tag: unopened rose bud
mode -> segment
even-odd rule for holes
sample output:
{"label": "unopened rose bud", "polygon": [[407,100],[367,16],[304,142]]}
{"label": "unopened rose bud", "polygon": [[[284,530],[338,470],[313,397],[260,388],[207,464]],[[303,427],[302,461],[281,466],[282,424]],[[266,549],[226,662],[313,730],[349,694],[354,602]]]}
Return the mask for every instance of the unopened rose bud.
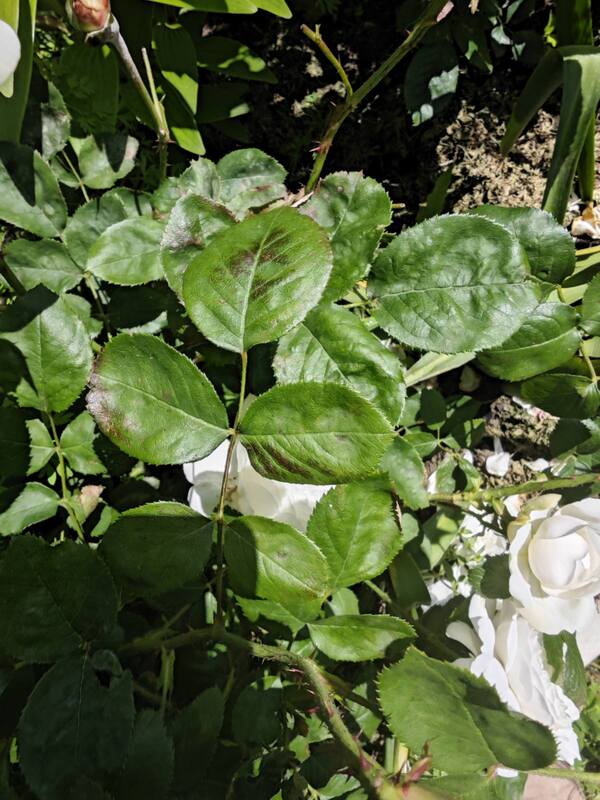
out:
{"label": "unopened rose bud", "polygon": [[69,19],[72,25],[79,30],[86,33],[91,33],[103,30],[109,22],[111,14],[110,0],[67,0],[66,8]]}

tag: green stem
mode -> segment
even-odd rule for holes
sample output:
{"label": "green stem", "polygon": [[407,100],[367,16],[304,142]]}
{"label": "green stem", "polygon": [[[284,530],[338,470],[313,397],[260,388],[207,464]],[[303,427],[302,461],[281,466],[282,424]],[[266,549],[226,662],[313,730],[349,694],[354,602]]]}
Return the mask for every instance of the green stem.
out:
{"label": "green stem", "polygon": [[[149,92],[132,57],[128,47],[120,31],[119,23],[113,15],[109,24],[105,29],[97,34],[92,34],[96,38],[114,47],[121,59],[125,69],[152,117],[157,131],[160,154],[161,172],[163,178],[162,172],[166,173],[166,151],[170,139],[170,135],[163,108],[157,96],[152,78],[150,76],[150,85],[154,96]],[[143,52],[144,61],[147,71],[149,68],[147,54]]]}
{"label": "green stem", "polygon": [[85,535],[76,514],[71,502],[71,494],[68,488],[66,476],[66,467],[62,449],[54,420],[51,413],[48,413],[48,417],[58,461],[58,468],[57,470],[61,484],[62,498],[69,517],[74,528],[80,540],[85,543]]}
{"label": "green stem", "polygon": [[241,370],[240,391],[237,410],[232,433],[227,452],[220,492],[216,518],[217,534],[217,563],[216,584],[217,620],[221,624],[223,620],[223,585],[224,563],[224,511],[227,492],[230,468],[238,437],[237,429],[241,418],[245,395],[247,374],[248,354],[244,350],[241,354]]}
{"label": "green stem", "polygon": [[496,499],[521,494],[527,494],[558,489],[567,489],[600,481],[600,473],[587,473],[585,474],[562,478],[555,478],[530,481],[521,484],[491,488],[460,493],[436,493],[428,495],[431,503],[448,503],[461,506],[473,502],[488,503]]}
{"label": "green stem", "polygon": [[430,0],[429,5],[416,22],[413,29],[404,41],[356,91],[346,97],[345,101],[334,109],[324,134],[319,145],[318,152],[306,188],[307,193],[312,191],[317,184],[335,136],[344,121],[358,106],[365,98],[418,43],[423,37],[429,28],[436,24],[437,18],[446,4],[446,0]]}
{"label": "green stem", "polygon": [[75,179],[76,180],[83,195],[85,202],[89,202],[89,198],[90,199],[85,186],[82,178],[72,161],[69,157],[65,150],[61,153]]}
{"label": "green stem", "polygon": [[582,355],[588,369],[591,379],[593,383],[598,383],[598,375],[597,375],[591,359],[584,347],[581,347],[580,351]]}
{"label": "green stem", "polygon": [[555,768],[549,767],[547,768],[534,770],[527,774],[533,774],[562,779],[579,781],[584,783],[600,785],[600,773],[594,772],[588,772],[576,769],[560,768]]}
{"label": "green stem", "polygon": [[0,274],[6,281],[14,292],[19,295],[24,294],[26,291],[22,284],[8,265],[3,258],[0,257]]}
{"label": "green stem", "polygon": [[333,53],[321,36],[320,30],[320,26],[316,24],[314,32],[307,25],[302,25],[300,30],[315,44],[316,44],[327,59],[333,66],[338,73],[344,85],[347,98],[353,95],[353,90],[348,77],[340,61]]}

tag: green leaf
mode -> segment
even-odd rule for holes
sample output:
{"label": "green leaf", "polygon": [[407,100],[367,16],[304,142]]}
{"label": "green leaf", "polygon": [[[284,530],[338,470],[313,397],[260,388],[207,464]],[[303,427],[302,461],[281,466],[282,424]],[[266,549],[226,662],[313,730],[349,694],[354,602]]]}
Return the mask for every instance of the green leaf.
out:
{"label": "green leaf", "polygon": [[270,83],[276,83],[276,77],[261,57],[251,51],[248,46],[233,39],[220,36],[205,36],[197,41],[196,47],[198,66],[216,72],[225,74],[233,78],[262,81]]}
{"label": "green leaf", "polygon": [[578,359],[573,359],[562,366],[542,375],[536,376],[525,381],[521,384],[520,395],[523,399],[556,416],[578,419],[586,419],[594,417],[600,406],[600,392],[596,384],[591,378],[583,361]]}
{"label": "green leaf", "polygon": [[217,233],[233,225],[235,221],[229,211],[223,206],[196,195],[190,195],[177,201],[169,217],[161,243],[161,261],[168,284],[177,295],[182,296],[184,273],[199,251],[207,246]]}
{"label": "green leaf", "polygon": [[309,310],[319,302],[331,268],[331,252],[324,235],[315,223],[291,209],[283,208],[252,217],[230,229],[217,233],[211,242],[192,262],[185,273],[183,283],[183,298],[191,319],[207,338],[225,349],[242,352],[257,344],[275,340],[303,319]]}
{"label": "green leaf", "polygon": [[285,0],[254,0],[256,6],[277,16],[287,19],[291,18],[292,13]]}
{"label": "green leaf", "polygon": [[172,723],[172,732],[175,748],[175,763],[173,788],[178,796],[186,796],[197,791],[199,785],[202,785],[204,776],[214,754],[223,722],[225,700],[217,686],[204,691],[189,705],[180,712]]}
{"label": "green leaf", "polygon": [[106,566],[87,545],[66,541],[51,547],[42,539],[31,536],[22,536],[14,539],[0,561],[0,607],[3,623],[0,639],[0,649],[15,658],[27,661],[44,663],[60,659],[78,651],[85,643],[106,635],[116,621],[117,599],[114,585]]}
{"label": "green leaf", "polygon": [[430,658],[411,647],[401,662],[382,672],[379,681],[379,699],[393,734],[408,745],[413,752],[420,753],[427,741],[433,760],[433,766],[449,773],[476,772],[498,764],[519,770],[531,770],[552,764],[556,756],[556,744],[550,731],[543,726],[508,710],[495,691],[485,680],[453,665]]}
{"label": "green leaf", "polygon": [[195,118],[199,124],[222,121],[239,117],[249,113],[251,108],[246,99],[248,92],[248,85],[243,82],[235,82],[231,81],[226,83],[207,84],[200,87],[199,92],[198,111]]}
{"label": "green leaf", "polygon": [[91,47],[81,41],[62,48],[58,65],[55,71],[55,80],[71,115],[86,132],[101,133],[114,130],[116,124],[119,98],[119,66],[117,56],[108,45]]}
{"label": "green leaf", "polygon": [[171,591],[200,576],[208,559],[212,543],[213,523],[205,519],[187,506],[174,502],[157,502],[138,507],[127,511],[111,525],[102,538],[99,551],[117,582],[135,595],[144,596]]}
{"label": "green leaf", "polygon": [[510,597],[509,584],[510,575],[508,554],[501,554],[503,555],[492,556],[487,559],[483,566],[483,573],[480,584],[480,591],[484,597],[506,599]]}
{"label": "green leaf", "polygon": [[154,26],[153,33],[153,42],[159,67],[164,78],[178,93],[190,111],[195,114],[197,110],[198,92],[198,73],[193,39],[185,28],[180,25],[159,24]]}
{"label": "green leaf", "polygon": [[402,233],[377,258],[374,267],[375,278],[370,281],[370,288],[380,303],[374,316],[382,327],[402,342],[412,347],[444,353],[455,353],[489,348],[499,345],[516,330],[538,304],[537,292],[527,280],[527,259],[519,243],[505,228],[484,218],[448,215],[426,221]]}
{"label": "green leaf", "polygon": [[267,600],[252,598],[245,598],[237,596],[236,599],[244,614],[251,622],[255,623],[259,621],[261,617],[288,627],[295,636],[304,626],[305,622],[299,619],[292,614],[280,604]]}
{"label": "green leaf", "polygon": [[131,674],[120,670],[116,658],[110,654],[113,664],[99,663],[103,678],[101,682],[94,666],[100,653],[91,658],[87,655],[59,662],[45,673],[33,691],[21,717],[18,730],[19,762],[29,786],[41,800],[64,800],[66,788],[78,779],[89,778],[104,783],[107,777],[116,773],[122,765],[126,755],[133,725],[134,709]]}
{"label": "green leaf", "polygon": [[162,278],[163,274],[160,258],[160,244],[164,228],[160,222],[143,217],[137,217],[119,222],[106,229],[100,236],[90,250],[87,265],[87,269],[98,278],[120,285],[138,285]]}
{"label": "green leaf", "polygon": [[[71,122],[68,111],[61,94],[52,82],[48,81],[39,95],[31,94],[26,112],[22,142],[33,147],[41,144],[41,156],[48,161],[66,146],[71,132]],[[0,135],[0,139],[7,138]]]}
{"label": "green leaf", "polygon": [[135,165],[135,159],[139,145],[138,140],[123,133],[116,133],[90,136],[84,139],[70,139],[71,143],[78,157],[79,169],[84,184],[93,189],[107,189],[112,187],[115,182],[129,174]]}
{"label": "green leaf", "polygon": [[301,383],[275,387],[259,397],[247,410],[240,424],[241,440],[247,450],[253,467],[265,477],[293,483],[311,483],[315,484],[346,483],[372,475],[377,468],[380,459],[393,437],[393,432],[388,422],[370,403],[346,387],[332,384]]}
{"label": "green leaf", "polygon": [[413,57],[407,69],[404,84],[404,98],[414,126],[416,126],[430,119],[447,105],[456,90],[459,73],[458,56],[453,46],[443,41],[421,47]]}
{"label": "green leaf", "polygon": [[179,177],[172,177],[162,182],[152,197],[152,204],[159,215],[164,216],[170,213],[177,201],[190,195],[197,195],[216,202],[219,198],[220,186],[220,179],[215,165],[207,159],[197,158]]}
{"label": "green leaf", "polygon": [[217,163],[217,170],[220,180],[220,193],[218,200],[238,216],[242,216],[250,209],[259,208],[285,196],[286,190],[284,182],[287,172],[277,161],[260,150],[253,148],[247,148],[230,152]]}
{"label": "green leaf", "polygon": [[235,592],[246,597],[258,597],[278,603],[299,619],[314,619],[326,597],[331,591],[331,577],[325,557],[318,547],[303,534],[286,524],[262,517],[245,516],[229,521],[225,533],[225,554],[230,582]]}
{"label": "green leaf", "polygon": [[425,485],[425,471],[422,458],[412,445],[403,438],[397,437],[390,448],[383,457],[382,466],[389,474],[395,492],[408,507],[414,509],[419,509],[427,507],[429,503],[428,495]]}
{"label": "green leaf", "polygon": [[35,482],[28,482],[22,490],[5,490],[8,496],[2,496],[4,491],[0,490],[0,529],[1,535],[6,536],[16,534],[37,523],[53,517],[56,513],[58,508],[59,498],[55,491],[45,485]]}
{"label": "green leaf", "polygon": [[578,163],[600,100],[600,48],[589,46],[567,46],[559,49],[563,60],[563,89],[558,133],[548,174],[542,208],[550,213],[561,223],[566,212]]}
{"label": "green leaf", "polygon": [[309,521],[306,535],[320,548],[328,562],[334,587],[345,587],[373,578],[381,574],[392,560],[402,545],[402,535],[395,517],[390,493],[369,482],[336,486],[330,490],[317,504]]}
{"label": "green leaf", "polygon": [[56,237],[63,231],[67,216],[66,205],[56,180],[50,168],[42,159],[38,153],[27,147],[5,142],[0,142],[0,219],[22,228],[40,237]]}
{"label": "green leaf", "polygon": [[507,124],[505,133],[501,143],[501,151],[504,156],[508,153],[517,139],[537,112],[560,85],[562,81],[562,58],[559,50],[551,47],[542,57],[536,66],[514,106],[511,117]]}
{"label": "green leaf", "polygon": [[282,384],[311,381],[336,383],[348,386],[373,403],[393,424],[397,422],[404,406],[405,392],[402,366],[397,356],[385,347],[380,340],[369,331],[355,314],[339,306],[320,305],[309,313],[303,322],[280,339],[273,366],[278,382]]}
{"label": "green leaf", "polygon": [[363,614],[365,615],[342,615],[319,620],[308,625],[311,638],[315,646],[329,658],[335,660],[357,662],[385,658],[390,649],[399,642],[413,639],[415,635],[413,628],[406,622],[396,617],[385,615]]}
{"label": "green leaf", "polygon": [[18,298],[15,302],[2,316],[0,323],[0,337],[8,340],[18,347],[25,358],[37,396],[31,398],[28,404],[47,412],[65,410],[75,401],[85,386],[92,365],[92,351],[88,336],[83,324],[64,297],[58,297],[44,287],[39,286]]}
{"label": "green leaf", "polygon": [[327,176],[320,184],[310,199],[301,208],[302,213],[307,214],[326,230],[330,238],[334,257],[333,269],[324,296],[325,300],[335,301],[344,295],[367,271],[384,230],[391,223],[391,200],[381,184],[356,172],[351,173],[339,172]]}
{"label": "green leaf", "polygon": [[[389,574],[396,600],[401,608],[408,608],[416,604],[431,604],[431,598],[420,569],[408,551],[404,548],[396,557],[389,567]],[[403,523],[407,516],[403,514]]]}
{"label": "green leaf", "polygon": [[64,240],[71,256],[82,269],[86,268],[89,252],[101,234],[109,227],[126,219],[128,215],[122,200],[115,190],[93,199],[79,207],[68,221],[64,233]]}
{"label": "green leaf", "polygon": [[75,471],[84,474],[100,474],[106,471],[104,466],[96,454],[94,448],[94,441],[96,437],[96,428],[94,420],[87,411],[83,411],[73,420],[69,423],[63,431],[60,438],[60,445],[69,466]]}
{"label": "green leaf", "polygon": [[23,476],[28,472],[30,457],[30,440],[25,413],[14,407],[6,406],[0,408],[0,478]]}
{"label": "green leaf", "polygon": [[27,420],[27,426],[30,442],[29,454],[30,458],[27,474],[30,475],[41,470],[50,459],[55,451],[54,444],[50,435],[47,429],[41,420],[37,419]]}
{"label": "green leaf", "polygon": [[281,733],[282,702],[283,696],[280,680],[274,676],[266,676],[244,687],[240,693],[233,707],[231,724],[235,741],[248,745],[260,745],[267,746],[276,742]]}
{"label": "green leaf", "polygon": [[73,288],[79,284],[83,277],[83,273],[70,256],[65,246],[61,243],[53,240],[45,239],[35,241],[24,239],[16,239],[9,243],[4,250],[4,256],[8,265],[17,277],[26,290],[41,284],[58,294]]}
{"label": "green leaf", "polygon": [[567,230],[555,220],[551,214],[536,208],[517,208],[489,205],[485,205],[472,210],[468,213],[483,216],[504,226],[517,238],[527,255],[531,272],[542,280],[554,283],[561,283],[575,270],[575,246],[573,238]]}
{"label": "green leaf", "polygon": [[412,386],[462,366],[472,360],[475,356],[474,352],[460,353],[452,355],[430,352],[425,354],[408,369],[405,374],[405,378],[406,386]]}
{"label": "green leaf", "polygon": [[493,376],[512,381],[517,381],[529,378],[554,368],[569,360],[578,350],[581,340],[577,327],[578,315],[570,306],[560,303],[546,303],[539,305],[518,330],[498,348],[484,351],[478,355],[478,361],[485,371]]}
{"label": "green leaf", "polygon": [[167,83],[164,106],[169,129],[178,145],[187,151],[196,155],[202,155],[207,151],[198,127],[195,115],[190,109],[180,95]]}
{"label": "green leaf", "polygon": [[581,308],[581,327],[590,335],[596,336],[600,335],[600,274],[594,276],[590,282],[583,297]]}
{"label": "green leaf", "polygon": [[228,423],[226,411],[208,379],[183,355],[153,336],[141,334],[122,334],[112,338],[96,362],[90,381],[91,390],[88,395],[88,407],[104,434],[126,453],[149,463],[177,464],[198,460],[213,451],[228,436]]}
{"label": "green leaf", "polygon": [[144,709],[137,715],[124,767],[118,779],[115,791],[115,800],[147,800],[151,797],[155,800],[167,800],[173,774],[174,752],[173,744],[166,730],[161,714],[157,711]]}

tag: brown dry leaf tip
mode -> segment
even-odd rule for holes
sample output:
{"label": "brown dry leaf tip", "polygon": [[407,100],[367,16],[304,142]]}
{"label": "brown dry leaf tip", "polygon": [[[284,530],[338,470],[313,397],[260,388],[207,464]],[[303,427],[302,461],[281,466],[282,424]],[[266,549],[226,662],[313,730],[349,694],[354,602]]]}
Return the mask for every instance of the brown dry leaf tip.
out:
{"label": "brown dry leaf tip", "polygon": [[101,31],[109,24],[111,13],[110,0],[67,0],[66,8],[70,23],[77,29],[86,33],[92,33]]}

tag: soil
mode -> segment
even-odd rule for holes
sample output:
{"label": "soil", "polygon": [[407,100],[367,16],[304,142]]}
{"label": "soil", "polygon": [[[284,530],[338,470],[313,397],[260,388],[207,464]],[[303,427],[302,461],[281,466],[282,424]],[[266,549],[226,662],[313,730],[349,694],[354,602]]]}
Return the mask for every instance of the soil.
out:
{"label": "soil", "polygon": [[[417,128],[412,125],[403,100],[403,76],[407,62],[401,63],[344,125],[334,143],[324,171],[359,170],[383,183],[396,204],[404,204],[395,213],[395,228],[414,223],[416,214],[442,171],[454,169],[445,210],[458,212],[483,203],[540,206],[557,128],[560,97],[558,92],[546,105],[506,158],[500,154],[499,144],[514,101],[532,70],[507,56],[496,61],[494,72],[488,75],[470,66],[462,68],[457,92],[444,110]],[[249,95],[254,109],[269,108],[268,114],[252,113],[245,118],[249,141],[279,159],[290,172],[290,186],[295,189],[307,181],[312,161],[311,151],[317,144],[330,111],[343,95],[343,87],[334,71],[299,30],[301,22],[310,20],[295,2],[292,22],[262,15],[224,18],[209,31],[250,43],[279,77],[278,85],[255,83]],[[352,83],[359,84],[395,48],[404,34],[396,24],[396,5],[388,0],[345,0],[342,13],[321,18],[321,32],[346,69]],[[215,132],[206,134],[211,157],[226,151],[232,143]],[[304,1],[308,13],[316,2]]]}
{"label": "soil", "polygon": [[[453,174],[445,210],[460,211],[484,203],[540,206],[554,144],[560,100],[558,93],[546,105],[506,158],[500,155],[499,144],[514,101],[532,69],[507,57],[496,62],[494,71],[490,76],[470,66],[462,69],[457,92],[442,112],[418,127],[413,126],[404,106],[402,81],[406,63],[399,65],[342,127],[331,150],[325,171],[360,170],[385,184],[395,204],[404,204],[395,214],[396,227],[414,223],[414,217],[440,174],[452,166]],[[210,30],[246,42],[267,61],[278,77],[278,85],[256,83],[251,87],[250,98],[255,108],[269,108],[268,114],[253,113],[245,118],[250,142],[278,158],[290,172],[290,185],[297,188],[307,180],[312,161],[311,150],[316,146],[332,106],[342,98],[343,88],[331,66],[323,60],[300,31],[300,23],[306,19],[297,8],[292,23],[263,15],[225,20]],[[373,0],[368,5],[360,0],[346,0],[342,14],[321,19],[323,37],[340,58],[353,84],[359,84],[397,45],[404,33],[397,30],[395,4],[385,0]],[[227,150],[231,143],[215,132],[206,134],[211,156]]]}

